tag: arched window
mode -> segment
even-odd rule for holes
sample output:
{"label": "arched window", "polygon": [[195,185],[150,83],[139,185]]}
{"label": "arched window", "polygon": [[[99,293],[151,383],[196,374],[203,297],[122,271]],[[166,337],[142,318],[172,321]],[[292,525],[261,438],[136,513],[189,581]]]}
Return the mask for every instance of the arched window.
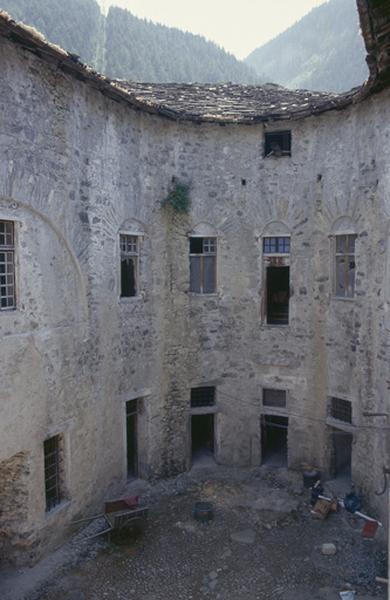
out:
{"label": "arched window", "polygon": [[215,228],[206,223],[200,223],[190,232],[189,239],[190,273],[190,291],[194,293],[203,294],[215,293],[217,288],[217,234]]}
{"label": "arched window", "polygon": [[265,317],[267,324],[278,325],[286,325],[289,323],[290,301],[290,257],[291,239],[289,230],[285,224],[280,222],[275,221],[267,225],[263,231],[262,241],[263,257],[264,280],[266,287],[264,296],[265,300]]}
{"label": "arched window", "polygon": [[140,292],[140,284],[139,280],[140,270],[140,251],[141,241],[144,235],[144,227],[138,220],[128,220],[122,226],[119,235],[120,259],[120,298],[136,297]]}
{"label": "arched window", "polygon": [[348,217],[340,217],[333,225],[332,229],[334,260],[334,296],[341,298],[353,298],[355,294],[355,283],[356,265],[355,254],[356,230],[353,221]]}

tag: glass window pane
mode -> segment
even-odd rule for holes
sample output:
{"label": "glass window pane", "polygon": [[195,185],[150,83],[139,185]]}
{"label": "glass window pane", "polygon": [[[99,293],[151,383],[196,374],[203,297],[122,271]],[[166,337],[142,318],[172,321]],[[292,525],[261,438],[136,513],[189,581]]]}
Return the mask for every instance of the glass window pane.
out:
{"label": "glass window pane", "polygon": [[343,235],[338,235],[340,236],[336,236],[336,252],[339,253],[345,253],[346,251],[347,240],[347,236]]}
{"label": "glass window pane", "polygon": [[216,256],[203,256],[204,266],[204,282],[203,289],[204,293],[214,293],[216,288],[216,283],[215,285],[216,277]]}
{"label": "glass window pane", "polygon": [[346,251],[350,254],[354,254],[355,252],[355,245],[356,235],[348,235],[347,237],[347,241],[346,245],[347,245]]}
{"label": "glass window pane", "polygon": [[345,274],[346,258],[343,256],[336,256],[336,296],[345,297],[346,290],[345,289]]}
{"label": "glass window pane", "polygon": [[197,237],[194,237],[190,238],[190,254],[202,254],[203,252],[203,239],[205,238]]}
{"label": "glass window pane", "polygon": [[128,257],[126,258],[122,258],[121,263],[121,297],[132,297],[137,294],[136,277],[137,265],[137,261],[136,257],[132,258]]}
{"label": "glass window pane", "polygon": [[201,293],[201,257],[195,256],[190,256],[190,292]]}

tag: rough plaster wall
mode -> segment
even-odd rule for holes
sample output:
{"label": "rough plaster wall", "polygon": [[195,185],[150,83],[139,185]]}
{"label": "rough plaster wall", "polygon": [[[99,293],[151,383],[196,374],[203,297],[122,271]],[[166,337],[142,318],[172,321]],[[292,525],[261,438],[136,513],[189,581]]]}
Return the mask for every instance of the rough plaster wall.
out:
{"label": "rough plaster wall", "polygon": [[17,561],[23,556],[34,554],[34,541],[35,533],[33,529],[28,527],[29,491],[28,481],[29,473],[27,452],[20,452],[7,460],[0,462],[0,477],[2,483],[0,489],[0,559],[2,563],[10,561]]}
{"label": "rough plaster wall", "polygon": [[[389,305],[389,215],[390,105],[388,91],[349,110],[291,123],[293,139],[292,158],[263,159],[263,126],[222,126],[176,123],[128,110],[40,62],[37,58],[2,42],[0,50],[4,84],[0,91],[0,108],[4,125],[0,140],[0,217],[17,221],[19,310],[0,314],[2,382],[0,462],[22,451],[28,452],[30,509],[25,524],[40,532],[41,548],[58,542],[69,519],[101,506],[102,498],[117,494],[125,480],[125,401],[143,396],[141,423],[141,475],[152,477],[180,472],[189,466],[190,387],[204,384],[217,385],[216,456],[220,463],[241,465],[260,464],[261,387],[288,389],[289,439],[289,465],[298,468],[304,460],[328,470],[327,399],[331,394],[353,400],[355,425],[366,425],[362,410],[387,409]],[[290,325],[286,327],[267,326],[262,322],[263,282],[261,236],[270,222],[289,230],[292,235]],[[358,264],[356,299],[349,301],[332,299],[332,256],[330,235],[334,221],[347,215],[356,223]],[[209,223],[218,233],[218,293],[209,297],[189,294],[188,233],[199,223]],[[380,483],[385,437],[382,431],[355,428],[354,475],[383,517],[385,506],[372,492]],[[120,302],[118,232],[135,218],[143,230],[140,271],[142,293],[136,298]],[[49,514],[44,514],[43,439],[58,433],[64,434],[67,501]],[[191,183],[192,210],[188,216],[177,216],[159,207],[173,176]]]}

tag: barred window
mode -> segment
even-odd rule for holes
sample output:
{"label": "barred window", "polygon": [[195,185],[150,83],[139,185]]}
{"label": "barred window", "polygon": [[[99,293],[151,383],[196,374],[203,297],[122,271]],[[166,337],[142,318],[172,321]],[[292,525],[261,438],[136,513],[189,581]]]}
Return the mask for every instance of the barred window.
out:
{"label": "barred window", "polygon": [[15,246],[14,223],[10,221],[0,221],[0,310],[7,310],[16,308],[15,285]]}
{"label": "barred window", "polygon": [[46,511],[49,511],[61,502],[62,498],[61,485],[61,457],[60,446],[61,440],[59,434],[53,437],[48,439],[44,442],[45,495],[46,497]]}
{"label": "barred window", "polygon": [[334,397],[330,398],[330,416],[338,420],[342,421],[346,423],[352,423],[352,403],[349,401]]}
{"label": "barred window", "polygon": [[215,387],[199,387],[191,389],[191,407],[193,408],[213,406],[215,405]]}
{"label": "barred window", "polygon": [[336,251],[335,258],[336,262],[335,291],[335,295],[338,297],[350,298],[354,297],[355,289],[355,243],[357,235],[352,234],[347,235],[336,235]]}
{"label": "barred window", "polygon": [[286,395],[287,395],[285,390],[269,389],[263,389],[263,406],[278,408],[286,408]]}
{"label": "barred window", "polygon": [[190,292],[206,294],[216,292],[216,269],[217,247],[217,238],[190,237]]}
{"label": "barred window", "polygon": [[264,254],[290,254],[290,237],[263,237],[263,250]]}
{"label": "barred window", "polygon": [[139,237],[134,235],[120,234],[121,273],[121,297],[132,297],[137,295],[138,291],[139,252]]}

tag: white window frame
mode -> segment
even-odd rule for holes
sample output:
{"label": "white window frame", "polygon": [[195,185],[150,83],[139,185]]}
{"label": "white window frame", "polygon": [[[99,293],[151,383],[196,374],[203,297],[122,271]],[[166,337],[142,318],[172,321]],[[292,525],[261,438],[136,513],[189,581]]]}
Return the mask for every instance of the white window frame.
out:
{"label": "white window frame", "polygon": [[[130,301],[136,298],[139,298],[141,294],[140,277],[140,264],[141,246],[141,242],[143,235],[142,233],[131,231],[125,231],[121,230],[118,237],[119,251],[119,299],[123,302]],[[126,257],[136,259],[134,276],[135,280],[135,294],[127,296],[122,295],[122,257]],[[136,250],[128,252],[122,250],[122,237],[128,237],[135,238],[136,242]]]}
{"label": "white window frame", "polygon": [[[204,290],[203,265],[203,261],[201,257],[200,262],[201,266],[200,273],[200,281],[199,285],[200,291],[196,291],[191,289],[191,274],[190,277],[190,293],[196,295],[204,295],[208,296],[217,294],[218,268],[217,260],[218,256],[218,240],[217,236],[209,235],[202,235],[200,234],[196,235],[189,235],[189,243],[191,244],[191,239],[203,239],[202,253],[193,253],[189,252],[190,266],[191,271],[191,259],[195,257],[214,256],[214,272],[215,270],[214,279],[214,288],[212,292],[205,292]],[[207,239],[208,244],[211,240],[214,245],[214,251],[205,251],[204,245]]]}
{"label": "white window frame", "polygon": [[[357,234],[353,232],[350,231],[346,232],[342,232],[334,234],[333,238],[333,254],[332,258],[333,266],[333,287],[332,294],[334,298],[340,300],[353,300],[356,296],[355,288],[356,284],[356,248]],[[339,257],[353,257],[354,267],[354,279],[353,283],[352,294],[348,294],[348,288],[346,287],[344,288],[345,292],[343,295],[337,293],[338,287],[338,279],[337,258]],[[353,253],[347,252],[337,252],[337,239],[342,237],[354,237],[354,249]]]}

